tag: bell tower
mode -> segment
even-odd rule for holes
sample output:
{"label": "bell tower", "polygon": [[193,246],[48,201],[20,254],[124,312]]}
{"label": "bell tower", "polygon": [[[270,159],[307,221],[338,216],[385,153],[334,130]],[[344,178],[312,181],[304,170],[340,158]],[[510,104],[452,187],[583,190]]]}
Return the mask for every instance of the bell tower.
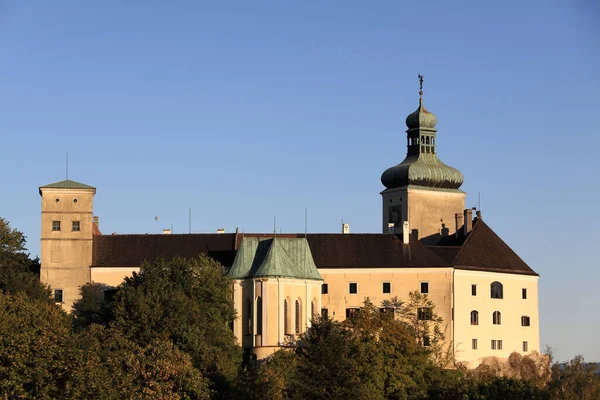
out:
{"label": "bell tower", "polygon": [[440,237],[455,232],[455,213],[463,214],[466,193],[459,189],[463,182],[463,176],[460,171],[445,164],[437,156],[437,117],[424,108],[423,101],[423,76],[419,75],[420,87],[418,109],[406,117],[407,132],[406,157],[401,163],[386,170],[381,177],[382,184],[387,188],[381,192],[383,203],[383,233],[402,234],[404,220],[408,221],[410,230],[426,243],[436,243]]}
{"label": "bell tower", "polygon": [[56,302],[61,304],[66,311],[70,311],[73,302],[80,297],[80,287],[84,284],[90,282],[90,266],[92,262],[93,224],[93,198],[96,192],[96,188],[70,180],[65,180],[40,187],[39,192],[42,198],[41,215],[41,264],[40,277],[42,282],[50,285]]}

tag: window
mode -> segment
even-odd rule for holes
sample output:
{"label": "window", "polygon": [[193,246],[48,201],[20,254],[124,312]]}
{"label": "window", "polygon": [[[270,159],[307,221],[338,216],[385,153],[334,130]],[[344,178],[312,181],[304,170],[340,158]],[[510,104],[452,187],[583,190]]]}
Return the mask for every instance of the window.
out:
{"label": "window", "polygon": [[503,286],[501,283],[496,281],[491,284],[491,298],[502,299],[503,297]]}
{"label": "window", "polygon": [[311,319],[315,317],[315,304],[313,300],[311,303]]}
{"label": "window", "polygon": [[497,340],[497,348],[498,350],[502,350],[502,340]]}
{"label": "window", "polygon": [[493,324],[496,325],[501,325],[501,313],[499,311],[495,311],[493,314]]}
{"label": "window", "polygon": [[289,317],[289,309],[288,300],[284,300],[284,333],[285,335],[289,335],[290,334]]}
{"label": "window", "polygon": [[527,299],[527,290],[526,288],[522,288],[522,299]]}
{"label": "window", "polygon": [[327,294],[328,292],[328,284],[324,283],[325,284],[322,284],[321,290],[321,294]]}
{"label": "window", "polygon": [[296,334],[300,334],[301,330],[301,309],[299,300],[295,300],[295,332]]}
{"label": "window", "polygon": [[470,317],[471,325],[478,325],[478,311],[474,310],[472,311],[471,312]]}
{"label": "window", "polygon": [[524,326],[530,326],[530,317],[528,316],[522,316],[521,319],[521,325]]}
{"label": "window", "polygon": [[472,296],[476,296],[477,294],[477,286],[476,284],[472,284],[471,287]]}
{"label": "window", "polygon": [[246,299],[246,335],[252,335],[252,303],[250,299]]}
{"label": "window", "polygon": [[395,311],[394,308],[390,307],[384,307],[379,309],[383,319],[389,320],[394,318]]}
{"label": "window", "polygon": [[52,221],[52,231],[60,231],[61,229],[61,225],[60,221]]}
{"label": "window", "polygon": [[352,318],[358,314],[359,310],[359,308],[347,308],[346,311],[346,318],[348,319]]}
{"label": "window", "polygon": [[389,282],[383,282],[382,287],[382,291],[384,294],[388,294],[391,293],[391,283]]}
{"label": "window", "polygon": [[80,231],[80,221],[72,221],[72,231]]}
{"label": "window", "polygon": [[431,341],[429,336],[428,335],[424,335],[423,338],[423,345],[424,347],[428,347],[431,346]]}
{"label": "window", "polygon": [[429,292],[429,282],[421,282],[420,285],[420,292],[423,294],[428,294]]}
{"label": "window", "polygon": [[57,303],[63,303],[63,290],[61,289],[55,289],[54,292],[54,301]]}
{"label": "window", "polygon": [[527,352],[528,350],[528,343],[527,341],[523,341],[522,344],[523,352]]}
{"label": "window", "polygon": [[472,348],[473,350],[477,350],[477,339],[472,339]]}
{"label": "window", "polygon": [[432,309],[430,308],[424,307],[422,308],[418,308],[417,317],[418,315],[418,320],[431,320],[432,318]]}
{"label": "window", "polygon": [[491,340],[491,348],[492,350],[496,350],[497,346],[496,340]]}
{"label": "window", "polygon": [[257,315],[256,326],[257,324],[256,334],[258,335],[262,335],[262,300],[260,296],[257,299],[256,303]]}
{"label": "window", "polygon": [[357,284],[356,282],[352,282],[350,283],[349,284],[349,293],[352,294],[357,294]]}
{"label": "window", "polygon": [[326,308],[322,308],[321,311],[321,317],[324,319],[328,319],[328,309]]}

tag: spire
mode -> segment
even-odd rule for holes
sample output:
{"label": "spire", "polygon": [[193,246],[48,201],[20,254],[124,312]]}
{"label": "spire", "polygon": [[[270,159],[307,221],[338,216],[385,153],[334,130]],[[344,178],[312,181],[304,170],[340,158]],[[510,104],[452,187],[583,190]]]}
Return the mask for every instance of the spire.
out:
{"label": "spire", "polygon": [[437,132],[435,128],[437,123],[437,117],[423,107],[423,76],[418,73],[419,83],[419,108],[406,117],[407,132],[407,151],[405,160],[400,164],[390,168],[384,172],[381,178],[382,182],[387,189],[410,185],[433,188],[458,189],[463,181],[463,176],[459,171],[442,163],[437,156]]}

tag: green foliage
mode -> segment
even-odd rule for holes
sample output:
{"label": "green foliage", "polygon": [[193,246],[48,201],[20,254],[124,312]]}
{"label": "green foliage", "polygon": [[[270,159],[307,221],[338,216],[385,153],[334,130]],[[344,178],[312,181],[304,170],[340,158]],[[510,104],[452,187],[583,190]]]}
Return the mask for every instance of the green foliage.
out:
{"label": "green foliage", "polygon": [[24,265],[28,265],[28,255],[25,253],[26,249],[25,247],[26,239],[22,232],[21,232],[16,229],[11,228],[9,222],[0,216],[0,267],[15,267]]}
{"label": "green foliage", "polygon": [[566,364],[554,364],[552,372],[552,380],[550,384],[550,390],[553,398],[563,400],[571,400],[580,399],[585,400],[600,399],[600,374],[595,373],[598,369],[598,364],[586,364],[583,357],[579,355],[574,358]]}
{"label": "green foliage", "polygon": [[189,357],[177,350],[171,342],[157,339],[145,346],[141,346],[125,337],[122,332],[93,324],[89,329],[74,336],[71,362],[73,366],[68,387],[64,394],[65,398],[80,399],[84,398],[117,399],[121,398],[134,399],[156,398],[165,399],[208,399],[210,394],[207,380],[193,366]]}
{"label": "green foliage", "polygon": [[195,367],[199,369],[203,375],[211,379],[214,389],[221,391],[225,390],[228,384],[236,375],[241,361],[241,352],[231,331],[228,326],[235,316],[232,300],[230,282],[223,274],[223,266],[204,255],[196,259],[186,260],[178,257],[170,261],[160,260],[154,263],[144,263],[139,273],[135,273],[120,286],[112,304],[112,326],[143,347],[158,339],[170,340],[183,352],[190,356]]}
{"label": "green foliage", "polygon": [[67,355],[70,326],[69,318],[58,306],[42,301],[33,301],[21,293],[14,295],[0,293],[0,398],[55,398],[59,397],[68,377],[70,363]]}
{"label": "green foliage", "polygon": [[87,328],[93,324],[97,324],[107,326],[112,319],[112,312],[111,305],[104,300],[104,291],[108,288],[106,285],[93,283],[84,284],[81,288],[81,298],[74,303],[72,313],[74,330],[79,331]]}

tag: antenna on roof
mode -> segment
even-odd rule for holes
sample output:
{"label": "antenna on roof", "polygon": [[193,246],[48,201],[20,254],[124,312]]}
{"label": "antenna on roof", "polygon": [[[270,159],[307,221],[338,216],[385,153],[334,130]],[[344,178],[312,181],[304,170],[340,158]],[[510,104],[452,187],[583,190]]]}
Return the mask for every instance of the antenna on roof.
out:
{"label": "antenna on roof", "polygon": [[68,153],[66,153],[66,180],[68,180],[69,164],[69,160]]}
{"label": "antenna on roof", "polygon": [[479,191],[478,194],[478,210],[481,210],[481,195]]}
{"label": "antenna on roof", "polygon": [[273,227],[274,237],[276,234],[276,216],[274,216],[273,223]]}
{"label": "antenna on roof", "polygon": [[191,225],[192,211],[191,207],[189,207],[189,234],[191,234]]}
{"label": "antenna on roof", "polygon": [[307,217],[308,219],[307,214],[307,207],[305,207],[305,237],[307,237]]}

